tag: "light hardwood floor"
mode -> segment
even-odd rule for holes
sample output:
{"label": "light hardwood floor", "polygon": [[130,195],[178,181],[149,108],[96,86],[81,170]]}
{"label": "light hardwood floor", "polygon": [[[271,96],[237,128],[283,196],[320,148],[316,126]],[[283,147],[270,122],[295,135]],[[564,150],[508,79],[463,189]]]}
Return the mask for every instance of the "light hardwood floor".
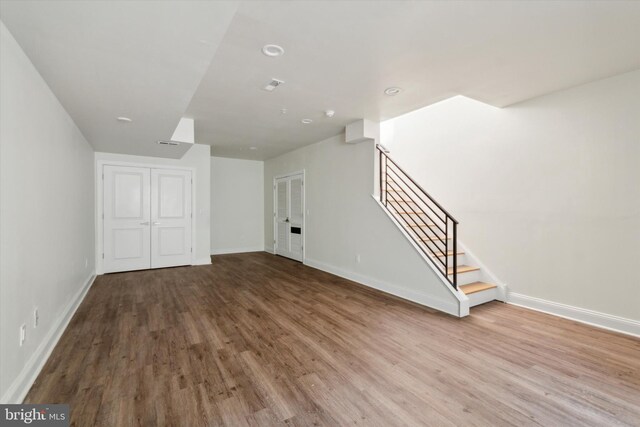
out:
{"label": "light hardwood floor", "polygon": [[73,426],[173,425],[377,425],[486,426],[508,425],[579,426],[640,425],[640,340],[575,323],[571,321],[496,302],[473,308],[470,317],[457,319],[384,294],[309,267],[265,253],[215,256],[211,266],[187,267],[104,275],[96,280],[27,397],[26,403],[70,403]]}

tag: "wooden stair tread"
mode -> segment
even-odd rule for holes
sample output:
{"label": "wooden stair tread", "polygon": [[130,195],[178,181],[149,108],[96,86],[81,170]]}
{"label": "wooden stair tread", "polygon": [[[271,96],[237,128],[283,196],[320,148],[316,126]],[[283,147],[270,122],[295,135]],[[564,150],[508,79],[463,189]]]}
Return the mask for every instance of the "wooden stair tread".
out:
{"label": "wooden stair tread", "polygon": [[[475,266],[462,265],[458,265],[456,270],[458,274],[470,272],[480,270],[480,268]],[[447,274],[452,276],[453,272],[453,267],[449,267]]]}
{"label": "wooden stair tread", "polygon": [[483,282],[475,282],[459,286],[459,289],[463,291],[465,295],[467,295],[498,287],[494,284]]}

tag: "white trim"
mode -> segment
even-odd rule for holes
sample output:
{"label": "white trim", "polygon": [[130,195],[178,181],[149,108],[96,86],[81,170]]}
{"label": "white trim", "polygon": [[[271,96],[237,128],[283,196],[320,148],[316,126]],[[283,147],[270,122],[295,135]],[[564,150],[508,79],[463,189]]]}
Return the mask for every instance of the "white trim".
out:
{"label": "white trim", "polygon": [[159,165],[151,163],[130,162],[122,161],[100,160],[95,159],[95,180],[95,238],[95,256],[96,274],[104,274],[103,257],[104,243],[103,206],[103,171],[105,165],[116,166],[145,167],[143,168],[160,169],[191,171],[191,198],[192,202],[191,205],[192,246],[191,265],[201,265],[202,259],[196,259],[196,230],[197,214],[196,186],[197,188],[196,175],[197,171],[195,167],[189,167],[166,165]]}
{"label": "white trim", "polygon": [[207,257],[203,258],[199,258],[194,261],[192,265],[196,266],[199,265],[210,265],[212,264],[211,259],[210,257]]}
{"label": "white trim", "polygon": [[432,296],[380,280],[349,271],[307,258],[306,265],[341,277],[400,298],[408,300],[452,315],[458,317],[459,307],[455,303],[435,298]]}
{"label": "white trim", "polygon": [[265,249],[261,246],[251,246],[253,247],[232,248],[220,249],[216,249],[211,251],[211,255],[233,254],[237,253],[256,252],[261,252]]}
{"label": "white trim", "polygon": [[593,326],[637,337],[640,337],[640,321],[620,317],[587,309],[582,308],[546,300],[517,293],[509,292],[506,299],[508,303],[583,323]]}
{"label": "white trim", "polygon": [[275,254],[275,251],[273,246],[269,247],[270,246],[265,246],[264,249],[264,251],[269,253],[271,254]]}
{"label": "white trim", "polygon": [[19,374],[9,387],[0,401],[4,404],[18,404],[23,402],[26,396],[45,364],[76,311],[96,278],[95,272],[92,272],[90,276],[82,287],[74,296],[68,304],[58,319],[52,326],[44,337]]}
{"label": "white trim", "polygon": [[468,297],[462,292],[454,289],[451,285],[442,275],[432,260],[426,256],[401,224],[388,211],[375,195],[371,196],[386,215],[394,224],[405,237],[407,241],[414,249],[423,260],[436,274],[436,276],[450,293],[455,296],[459,303],[459,308],[454,315],[461,317],[469,315],[470,306]]}
{"label": "white trim", "polygon": [[273,178],[275,183],[275,180],[288,177],[302,174],[304,178],[305,170],[306,169],[300,169],[302,170],[292,172],[284,173],[285,174],[275,175]]}

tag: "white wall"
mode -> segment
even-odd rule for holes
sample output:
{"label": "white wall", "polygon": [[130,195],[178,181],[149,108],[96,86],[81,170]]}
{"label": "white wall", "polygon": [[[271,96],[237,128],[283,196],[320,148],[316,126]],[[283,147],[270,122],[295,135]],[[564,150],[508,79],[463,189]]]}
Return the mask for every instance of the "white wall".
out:
{"label": "white wall", "polygon": [[264,163],[260,161],[246,160],[217,157],[211,157],[211,254],[247,252],[264,250]]}
{"label": "white wall", "polygon": [[[4,25],[0,24],[0,306],[0,401],[15,403],[21,401],[81,298],[94,273],[94,217],[93,150]],[[23,346],[19,347],[19,326],[27,324],[27,338]],[[35,329],[33,311],[37,307],[39,311],[39,325]]]}
{"label": "white wall", "polygon": [[[100,161],[122,162],[166,166],[195,168],[194,181],[195,189],[194,210],[196,230],[193,239],[195,243],[196,264],[210,264],[210,258],[210,160],[210,145],[196,144],[180,159],[171,159],[152,157],[96,152],[95,157],[96,163]],[[96,254],[102,254],[102,238],[98,230],[96,241]],[[101,273],[101,261],[97,259],[98,272]],[[101,182],[96,175],[96,186]],[[100,218],[96,218],[96,223],[100,224]]]}
{"label": "white wall", "polygon": [[460,239],[514,293],[640,321],[640,129],[640,70],[545,96],[500,110],[460,96],[392,120],[394,140],[382,141],[391,149],[391,155],[461,222]]}
{"label": "white wall", "polygon": [[273,251],[273,177],[305,169],[306,224],[305,235],[305,263],[400,296],[457,314],[459,307],[459,301],[424,261],[372,197],[374,185],[374,143],[344,144],[344,134],[296,150],[265,162],[264,192],[265,196],[265,245],[267,251]]}

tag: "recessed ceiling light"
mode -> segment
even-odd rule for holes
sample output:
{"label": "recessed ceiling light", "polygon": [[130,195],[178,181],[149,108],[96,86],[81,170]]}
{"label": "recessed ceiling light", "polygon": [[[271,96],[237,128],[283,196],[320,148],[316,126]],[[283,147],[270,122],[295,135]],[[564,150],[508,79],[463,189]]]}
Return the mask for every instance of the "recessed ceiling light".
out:
{"label": "recessed ceiling light", "polygon": [[402,89],[397,87],[389,87],[383,92],[387,95],[390,96],[394,96],[398,94],[402,91]]}
{"label": "recessed ceiling light", "polygon": [[265,45],[262,49],[263,54],[270,57],[275,57],[282,56],[284,53],[284,49],[280,46],[273,44],[267,44],[269,45]]}
{"label": "recessed ceiling light", "polygon": [[128,123],[132,122],[132,119],[128,118],[129,117],[119,116],[121,117],[117,117],[117,120],[121,122],[125,122]]}
{"label": "recessed ceiling light", "polygon": [[249,147],[250,150],[257,150],[257,147]]}
{"label": "recessed ceiling light", "polygon": [[313,120],[311,119],[306,118],[301,120],[301,122],[304,124],[309,124],[313,122]]}
{"label": "recessed ceiling light", "polygon": [[283,114],[287,114],[288,110],[286,108],[283,108],[280,110],[281,114],[285,115]]}
{"label": "recessed ceiling light", "polygon": [[328,118],[332,118],[335,114],[335,111],[333,110],[326,110],[325,112],[325,116]]}

